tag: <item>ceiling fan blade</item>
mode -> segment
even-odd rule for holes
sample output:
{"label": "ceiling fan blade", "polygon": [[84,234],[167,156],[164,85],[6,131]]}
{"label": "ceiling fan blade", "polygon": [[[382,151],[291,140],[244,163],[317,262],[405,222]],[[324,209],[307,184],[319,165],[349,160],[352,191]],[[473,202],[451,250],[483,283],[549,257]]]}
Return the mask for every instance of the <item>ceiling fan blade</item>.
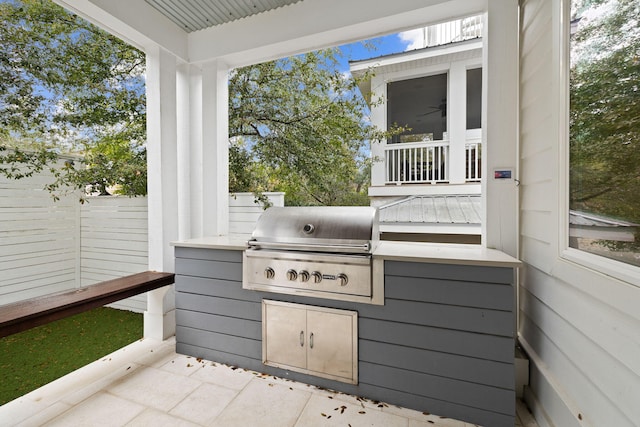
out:
{"label": "ceiling fan blade", "polygon": [[419,116],[427,116],[435,113],[439,113],[440,111],[441,110],[437,109],[436,110],[420,114],[415,115],[418,117]]}

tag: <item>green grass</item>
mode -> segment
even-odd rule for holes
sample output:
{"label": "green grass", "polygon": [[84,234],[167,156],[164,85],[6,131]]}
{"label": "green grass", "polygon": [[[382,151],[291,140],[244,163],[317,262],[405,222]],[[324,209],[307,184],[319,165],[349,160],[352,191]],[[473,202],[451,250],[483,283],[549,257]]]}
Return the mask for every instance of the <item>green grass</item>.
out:
{"label": "green grass", "polygon": [[102,307],[0,339],[0,406],[100,358],[141,338],[143,333],[143,325],[142,314]]}

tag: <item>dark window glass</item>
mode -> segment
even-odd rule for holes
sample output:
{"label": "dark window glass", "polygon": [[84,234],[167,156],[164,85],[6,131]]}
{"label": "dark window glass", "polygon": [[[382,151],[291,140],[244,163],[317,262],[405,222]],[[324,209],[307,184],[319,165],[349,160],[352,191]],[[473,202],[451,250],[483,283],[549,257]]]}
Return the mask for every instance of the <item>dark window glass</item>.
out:
{"label": "dark window glass", "polygon": [[389,127],[395,124],[408,128],[406,132],[393,138],[392,143],[443,140],[443,134],[447,129],[447,74],[429,76],[389,83],[387,89],[387,122]]}
{"label": "dark window glass", "polygon": [[482,90],[482,68],[478,68],[467,70],[467,100],[466,129],[476,129],[481,128]]}

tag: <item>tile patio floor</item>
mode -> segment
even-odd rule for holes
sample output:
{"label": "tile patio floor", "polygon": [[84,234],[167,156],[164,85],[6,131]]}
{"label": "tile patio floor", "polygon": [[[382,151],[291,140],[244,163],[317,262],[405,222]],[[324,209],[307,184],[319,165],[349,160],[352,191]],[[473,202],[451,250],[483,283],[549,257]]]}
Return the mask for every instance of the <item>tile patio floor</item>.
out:
{"label": "tile patio floor", "polygon": [[[263,427],[306,426],[457,427],[469,427],[474,425],[441,417],[316,388],[308,385],[176,354],[174,338],[163,342],[148,340],[138,341],[45,386],[0,407],[0,426],[194,426],[258,426]],[[518,401],[518,426],[538,427],[522,403]]]}

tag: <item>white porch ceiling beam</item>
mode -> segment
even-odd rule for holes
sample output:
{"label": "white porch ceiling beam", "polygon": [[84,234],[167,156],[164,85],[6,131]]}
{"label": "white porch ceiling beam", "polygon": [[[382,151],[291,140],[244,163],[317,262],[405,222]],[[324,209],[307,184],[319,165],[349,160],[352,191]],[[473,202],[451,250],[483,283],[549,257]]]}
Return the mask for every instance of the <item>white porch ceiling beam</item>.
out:
{"label": "white porch ceiling beam", "polygon": [[126,41],[132,45],[146,52],[158,45],[178,58],[187,61],[188,56],[187,33],[166,17],[142,0],[52,0],[56,3],[67,9],[76,13],[94,24]]}
{"label": "white porch ceiling beam", "polygon": [[190,62],[202,62],[221,57],[231,67],[242,66],[336,45],[422,26],[427,23],[444,21],[454,17],[482,12],[486,7],[486,0],[412,0],[372,2],[368,0],[305,0],[289,6],[189,34],[188,39]]}

